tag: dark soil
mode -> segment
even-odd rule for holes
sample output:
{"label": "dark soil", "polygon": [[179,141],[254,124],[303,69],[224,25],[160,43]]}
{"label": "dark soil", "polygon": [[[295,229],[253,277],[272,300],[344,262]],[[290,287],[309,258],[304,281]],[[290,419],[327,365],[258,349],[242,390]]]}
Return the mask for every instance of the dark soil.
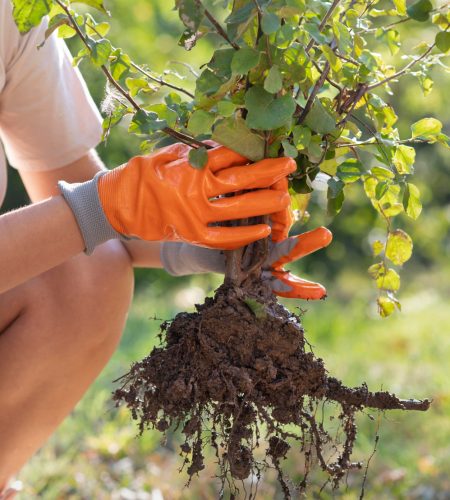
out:
{"label": "dark soil", "polygon": [[[154,349],[148,357],[132,366],[130,372],[122,378],[123,386],[113,394],[117,403],[125,402],[132,412],[133,418],[139,421],[140,431],[153,427],[163,432],[171,426],[181,427],[185,438],[181,451],[190,478],[204,468],[203,448],[209,443],[215,451],[219,465],[223,489],[226,483],[234,489],[234,480],[243,480],[251,476],[257,480],[266,467],[275,467],[285,498],[290,498],[294,492],[305,491],[309,471],[317,464],[326,474],[332,486],[336,487],[349,470],[362,467],[361,463],[354,463],[351,457],[356,435],[355,414],[366,407],[381,409],[428,410],[429,401],[402,400],[387,392],[370,392],[365,385],[355,388],[347,388],[338,380],[329,376],[322,360],[315,357],[305,339],[299,318],[280,305],[265,285],[248,282],[239,288],[223,286],[218,289],[214,298],[197,307],[197,313],[179,313],[173,321],[162,325],[166,346]],[[280,465],[294,441],[305,456],[305,476],[300,484],[293,486],[283,473]],[[326,401],[338,403],[340,424],[344,438],[338,445],[324,427],[315,410]],[[267,443],[266,457],[262,462],[255,459],[254,452],[259,445],[261,431]]]}

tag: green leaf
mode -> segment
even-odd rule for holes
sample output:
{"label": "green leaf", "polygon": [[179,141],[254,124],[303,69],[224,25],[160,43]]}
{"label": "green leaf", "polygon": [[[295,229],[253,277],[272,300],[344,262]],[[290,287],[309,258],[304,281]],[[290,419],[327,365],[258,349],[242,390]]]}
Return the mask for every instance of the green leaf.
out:
{"label": "green leaf", "polygon": [[394,231],[389,233],[386,245],[386,249],[385,254],[387,258],[397,265],[401,265],[407,261],[411,257],[413,248],[413,243],[411,237],[407,233],[400,229]]}
{"label": "green leaf", "polygon": [[265,306],[265,305],[254,299],[249,297],[248,297],[244,299],[245,303],[257,319],[265,319],[267,316],[267,312]]}
{"label": "green leaf", "polygon": [[50,8],[53,3],[53,0],[12,0],[13,6],[13,14],[14,20],[21,34],[26,33],[36,26],[39,25],[44,16],[50,12]]}
{"label": "green leaf", "polygon": [[75,67],[84,59],[89,57],[90,53],[89,49],[86,47],[82,47],[74,58],[73,57],[72,65]]}
{"label": "green leaf", "polygon": [[287,94],[281,97],[276,98],[261,87],[255,86],[248,90],[245,96],[245,102],[248,112],[246,119],[248,127],[259,130],[273,130],[289,123],[296,108],[296,104],[292,96]]}
{"label": "green leaf", "polygon": [[402,16],[406,15],[407,11],[406,10],[406,0],[393,0],[393,2],[397,10],[398,14]]}
{"label": "green leaf", "polygon": [[104,13],[109,15],[109,13],[105,7],[104,4],[103,0],[71,0],[71,3],[80,3],[96,9]]}
{"label": "green leaf", "polygon": [[120,78],[125,77],[129,72],[131,68],[131,61],[130,57],[126,54],[125,55],[119,47],[113,51],[111,55],[110,70],[112,75],[115,80],[120,80]]}
{"label": "green leaf", "polygon": [[336,123],[335,119],[327,109],[323,105],[319,99],[316,99],[304,122],[309,128],[318,133],[323,135],[332,132],[336,127]]}
{"label": "green leaf", "polygon": [[223,100],[218,102],[217,105],[218,114],[224,117],[227,117],[232,116],[236,109],[237,105],[234,103],[230,101]]}
{"label": "green leaf", "polygon": [[308,127],[301,125],[296,125],[293,129],[293,141],[295,146],[297,150],[301,150],[305,149],[309,146],[311,139],[312,135],[311,131]]}
{"label": "green leaf", "polygon": [[252,161],[258,161],[264,158],[265,146],[265,142],[263,138],[250,130],[243,119],[239,117],[235,118],[231,117],[223,120],[215,125],[212,137],[213,140],[235,151]]}
{"label": "green leaf", "polygon": [[130,77],[125,80],[126,87],[128,88],[132,97],[135,97],[141,90],[149,88],[148,87],[148,81],[144,78],[132,78]]}
{"label": "green leaf", "polygon": [[284,156],[288,157],[295,158],[298,156],[298,152],[296,148],[287,140],[283,140],[282,143],[283,148],[284,152]]}
{"label": "green leaf", "polygon": [[359,180],[363,172],[363,167],[360,161],[352,158],[345,161],[338,166],[336,174],[337,177],[346,184],[355,182],[355,181]]}
{"label": "green leaf", "polygon": [[328,180],[328,198],[336,198],[342,191],[345,185],[344,182],[336,178],[333,177]]}
{"label": "green leaf", "polygon": [[73,27],[68,24],[63,24],[59,27],[58,32],[58,37],[61,38],[65,39],[69,39],[77,35],[77,33]]}
{"label": "green leaf", "polygon": [[208,161],[208,156],[206,147],[203,146],[196,149],[190,149],[188,157],[190,165],[197,169],[201,169],[205,167]]}
{"label": "green leaf", "polygon": [[179,12],[179,16],[184,25],[189,30],[193,33],[197,31],[203,19],[204,15],[204,10],[202,6],[195,0],[175,0],[176,8]]}
{"label": "green leaf", "polygon": [[196,83],[196,93],[203,94],[207,96],[214,94],[218,91],[224,82],[222,78],[217,76],[207,67],[201,74]]}
{"label": "green leaf", "polygon": [[368,272],[371,277],[371,278],[375,280],[379,278],[379,276],[385,273],[385,266],[383,262],[379,262],[370,266],[368,269]]}
{"label": "green leaf", "polygon": [[[50,37],[52,33],[62,26],[66,26],[70,25],[70,21],[66,14],[59,14],[52,17],[49,22],[48,26],[45,32],[44,39],[41,44],[38,45],[38,48],[42,48],[45,44],[46,40]],[[76,34],[75,30],[72,29],[73,34]]]}
{"label": "green leaf", "polygon": [[306,30],[315,42],[319,44],[325,44],[329,42],[330,41],[325,34],[323,34],[319,28],[318,24],[312,22],[308,22],[303,25],[304,30]]}
{"label": "green leaf", "polygon": [[411,127],[412,134],[412,138],[420,137],[424,138],[428,138],[436,136],[440,134],[442,130],[442,123],[438,120],[434,118],[424,118],[414,123]]}
{"label": "green leaf", "polygon": [[385,181],[382,181],[378,183],[375,189],[375,196],[376,200],[380,200],[386,193],[387,192],[389,187],[389,183]]}
{"label": "green leaf", "polygon": [[281,20],[276,14],[268,12],[264,12],[262,16],[261,23],[261,27],[263,32],[267,35],[269,35],[275,32],[280,28],[281,24]]}
{"label": "green leaf", "polygon": [[305,176],[299,179],[297,178],[292,180],[292,187],[295,192],[299,194],[304,195],[310,194],[313,190],[310,179],[306,174]]}
{"label": "green leaf", "polygon": [[110,24],[106,22],[97,23],[93,17],[89,14],[86,14],[86,34],[90,37],[98,36],[103,39],[110,30]]}
{"label": "green leaf", "polygon": [[340,179],[333,177],[328,180],[328,187],[327,196],[328,200],[327,205],[327,210],[330,215],[335,215],[340,212],[344,201],[344,193],[343,189],[345,185]]}
{"label": "green leaf", "polygon": [[396,304],[394,301],[387,297],[379,297],[377,300],[379,314],[383,317],[387,317],[391,315],[395,310]]}
{"label": "green leaf", "polygon": [[273,65],[269,71],[267,76],[264,82],[264,89],[271,94],[275,94],[281,90],[283,86],[283,80],[281,74],[277,65]]}
{"label": "green leaf", "polygon": [[253,68],[258,65],[260,58],[260,52],[257,51],[251,48],[241,48],[234,53],[231,63],[231,69],[233,73],[245,75]]}
{"label": "green leaf", "polygon": [[418,218],[422,210],[422,205],[420,199],[420,193],[419,189],[415,185],[411,183],[407,183],[404,193],[403,200],[403,204],[406,214],[410,217],[415,220]]}
{"label": "green leaf", "polygon": [[337,196],[332,198],[328,198],[327,205],[327,211],[329,215],[333,216],[339,213],[342,207],[344,200],[344,193],[345,192],[341,191],[340,192]]}
{"label": "green leaf", "polygon": [[450,49],[450,32],[444,31],[437,33],[435,40],[436,46],[442,51],[440,52],[447,53]]}
{"label": "green leaf", "polygon": [[165,120],[170,128],[175,128],[178,118],[178,114],[173,110],[166,105],[162,103],[156,103],[158,104],[153,104],[145,107],[146,111],[155,112],[161,120]]}
{"label": "green leaf", "polygon": [[379,180],[394,179],[395,175],[392,171],[384,167],[380,166],[374,166],[376,167],[372,167],[370,171],[372,175],[373,175]]}
{"label": "green leaf", "polygon": [[420,22],[424,22],[428,20],[431,12],[433,8],[433,6],[430,0],[418,0],[407,8],[407,13],[409,17]]}
{"label": "green leaf", "polygon": [[90,50],[90,59],[95,65],[99,67],[106,64],[112,51],[112,47],[110,42],[106,39],[101,39],[97,41],[92,39],[93,38],[88,38],[87,42],[89,46]]}
{"label": "green leaf", "polygon": [[131,122],[128,130],[132,133],[144,135],[148,135],[158,130],[161,130],[167,127],[167,122],[164,120],[160,120],[156,112],[148,112],[144,110],[138,110],[135,114]]}
{"label": "green leaf", "polygon": [[215,120],[215,114],[211,113],[204,110],[195,110],[189,120],[188,126],[188,130],[195,135],[207,134],[211,133],[212,126]]}
{"label": "green leaf", "polygon": [[327,45],[323,45],[322,44],[321,49],[326,58],[330,64],[332,70],[336,72],[340,71],[342,67],[342,63],[340,59],[336,56],[335,52]]}
{"label": "green leaf", "polygon": [[393,162],[397,170],[400,175],[410,174],[415,160],[415,148],[403,145],[399,145],[396,150],[393,158]]}
{"label": "green leaf", "polygon": [[248,20],[248,19],[252,13],[256,16],[256,9],[254,3],[248,1],[243,7],[239,8],[233,12],[225,19],[225,23],[230,24],[239,24],[244,22]]}

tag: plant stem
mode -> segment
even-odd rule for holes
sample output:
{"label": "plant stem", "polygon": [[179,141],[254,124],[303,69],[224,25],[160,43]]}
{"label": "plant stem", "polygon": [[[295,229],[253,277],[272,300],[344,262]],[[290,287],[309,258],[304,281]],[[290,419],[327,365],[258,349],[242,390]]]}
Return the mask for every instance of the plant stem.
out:
{"label": "plant stem", "polygon": [[409,62],[403,69],[388,77],[380,81],[367,86],[367,91],[370,91],[378,87],[387,83],[392,80],[396,79],[406,73],[411,67],[425,58],[432,50],[435,46],[435,42],[429,46],[429,47],[421,56]]}
{"label": "plant stem", "polygon": [[327,62],[319,79],[314,86],[313,90],[309,96],[304,108],[300,115],[297,123],[300,124],[304,121],[307,115],[311,109],[315,98],[317,94],[322,87],[327,77],[330,70],[330,64]]}
{"label": "plant stem", "polygon": [[[340,2],[340,0],[334,0],[332,4],[324,16],[319,26],[319,32],[321,32],[329,18],[330,18],[333,12]],[[316,42],[312,39],[311,39],[306,48],[306,53],[308,53],[314,44]]]}
{"label": "plant stem", "polygon": [[234,50],[239,50],[239,45],[237,44],[229,38],[226,32],[219,23],[210,12],[209,10],[204,7],[201,0],[196,0],[197,5],[203,8],[204,10],[205,15],[214,27],[219,35],[229,43]]}
{"label": "plant stem", "polygon": [[240,286],[242,279],[241,263],[243,251],[243,248],[239,248],[239,249],[227,251],[225,252],[226,260],[225,283],[231,285],[236,286]]}
{"label": "plant stem", "polygon": [[147,77],[148,79],[153,81],[161,85],[183,93],[194,100],[195,96],[193,94],[186,90],[182,88],[172,84],[160,78],[155,77],[133,62],[131,62],[132,67]]}

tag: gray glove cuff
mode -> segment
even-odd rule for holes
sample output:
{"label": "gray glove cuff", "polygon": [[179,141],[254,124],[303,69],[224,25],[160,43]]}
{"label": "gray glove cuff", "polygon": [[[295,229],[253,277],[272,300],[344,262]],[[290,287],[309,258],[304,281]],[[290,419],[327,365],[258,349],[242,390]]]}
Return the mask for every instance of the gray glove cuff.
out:
{"label": "gray glove cuff", "polygon": [[107,173],[107,170],[99,173],[91,180],[83,183],[75,183],[71,184],[64,181],[58,181],[58,187],[63,197],[71,209],[75,217],[85,243],[85,254],[91,255],[95,247],[111,239],[128,239],[119,233],[111,226],[106,217],[102,208],[99,198],[97,186],[99,178]]}
{"label": "gray glove cuff", "polygon": [[174,276],[180,276],[184,275],[205,273],[212,272],[224,274],[225,270],[225,256],[223,252],[218,250],[195,246],[187,243],[169,242],[165,242],[161,244],[160,257],[165,270],[170,274]]}

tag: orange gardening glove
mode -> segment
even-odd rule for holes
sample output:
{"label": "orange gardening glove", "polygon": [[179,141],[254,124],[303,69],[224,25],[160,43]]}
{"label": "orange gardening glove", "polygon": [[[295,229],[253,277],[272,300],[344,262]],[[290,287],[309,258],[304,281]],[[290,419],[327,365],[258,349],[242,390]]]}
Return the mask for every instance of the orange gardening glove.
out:
{"label": "orange gardening glove", "polygon": [[[274,293],[280,296],[301,299],[323,299],[326,295],[326,290],[322,285],[302,279],[285,270],[283,266],[326,246],[331,242],[332,236],[330,231],[323,226],[309,232],[289,238],[285,238],[278,242],[270,241],[268,256],[262,266],[262,276],[270,285]],[[224,253],[218,250],[203,248],[186,243],[166,242],[161,245],[161,261],[165,270],[173,276],[213,272],[225,274],[226,262]],[[290,214],[280,215],[278,220],[290,220]],[[285,233],[285,229],[280,221],[279,236]]]}
{"label": "orange gardening glove", "polygon": [[279,296],[290,298],[313,300],[325,298],[327,294],[326,290],[321,284],[305,280],[284,269],[284,265],[299,259],[329,245],[332,239],[332,233],[324,227],[320,227],[313,230],[272,244],[268,259],[264,265],[263,278],[270,279],[273,292]]}
{"label": "orange gardening glove", "polygon": [[[271,215],[272,232],[271,237],[272,242],[269,255],[264,265],[264,277],[269,278],[274,293],[281,297],[313,300],[325,298],[327,294],[326,290],[321,284],[305,280],[284,269],[284,265],[293,262],[330,244],[332,240],[332,233],[324,227],[320,227],[308,232],[289,238],[288,234],[294,220],[290,206]],[[276,182],[272,187],[273,189],[288,190],[288,182],[286,177]]]}
{"label": "orange gardening glove", "polygon": [[[183,241],[210,248],[233,249],[268,236],[272,229],[266,224],[236,227],[223,227],[211,224],[262,215],[283,211],[290,204],[285,182],[281,189],[271,187],[297,168],[294,160],[287,158],[267,159],[251,164],[242,156],[222,146],[209,150],[207,165],[202,169],[196,169],[188,163],[189,146],[182,144],[174,144],[161,149],[152,154],[133,158],[126,164],[113,170],[100,173],[91,181],[77,185],[59,182],[60,190],[74,213],[86,244],[86,253],[91,253],[95,246],[111,238],[137,238],[153,241]],[[230,193],[238,193],[231,197],[222,196]],[[245,190],[256,190],[243,194],[238,194]]]}

